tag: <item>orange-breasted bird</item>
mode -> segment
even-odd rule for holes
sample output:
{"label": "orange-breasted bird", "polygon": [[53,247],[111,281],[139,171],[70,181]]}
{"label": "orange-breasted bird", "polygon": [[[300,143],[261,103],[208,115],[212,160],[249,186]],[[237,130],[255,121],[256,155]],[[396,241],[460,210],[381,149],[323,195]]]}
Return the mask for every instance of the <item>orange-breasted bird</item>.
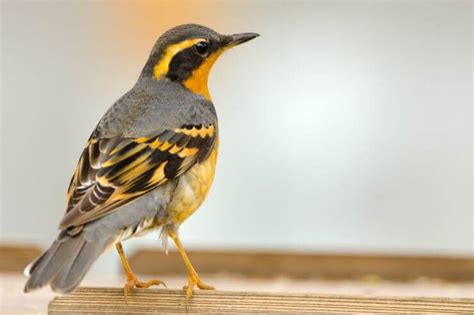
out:
{"label": "orange-breasted bird", "polygon": [[203,283],[190,262],[178,235],[179,226],[199,208],[209,191],[214,177],[219,141],[217,116],[208,88],[208,76],[214,62],[226,50],[255,38],[259,34],[249,33],[222,35],[204,26],[188,24],[170,29],[157,40],[136,84],[107,110],[92,133],[81,155],[67,192],[67,210],[59,226],[61,232],[49,248],[24,270],[29,278],[25,286],[25,293],[49,284],[55,292],[69,292],[77,287],[94,261],[108,248],[115,246],[119,254],[128,279],[124,287],[125,294],[135,287],[145,288],[154,285],[162,284],[161,280],[139,281],[133,272],[124,254],[121,241],[161,228],[162,236],[173,240],[188,270],[187,297],[191,297],[193,288],[212,289],[209,285]]}

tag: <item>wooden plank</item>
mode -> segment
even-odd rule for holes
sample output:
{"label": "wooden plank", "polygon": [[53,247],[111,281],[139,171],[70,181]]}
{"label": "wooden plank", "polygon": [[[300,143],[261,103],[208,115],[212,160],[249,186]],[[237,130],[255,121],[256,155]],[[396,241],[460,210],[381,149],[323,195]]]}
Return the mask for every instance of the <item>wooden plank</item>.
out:
{"label": "wooden plank", "polygon": [[[328,279],[332,280],[351,279],[381,279],[401,281],[409,281],[421,278],[429,278],[454,282],[474,281],[474,257],[416,256],[356,254],[321,254],[237,251],[188,251],[190,258],[197,270],[202,274],[230,273],[251,277],[271,278],[281,276],[297,279]],[[185,274],[185,269],[178,253],[171,250],[167,257],[161,250],[140,250],[130,256],[130,262],[137,273],[165,275],[172,274]]]}
{"label": "wooden plank", "polygon": [[320,295],[306,294],[290,294],[282,293],[278,294],[247,292],[206,291],[196,291],[193,297],[189,302],[186,310],[185,296],[183,290],[153,289],[136,289],[129,296],[127,305],[121,289],[103,288],[79,288],[74,293],[53,299],[49,305],[48,314],[52,315],[67,314],[145,314],[172,313],[191,314],[234,313],[238,314],[247,313],[387,313],[409,313],[413,314],[430,313],[445,314],[449,313],[462,314],[474,314],[474,299],[422,298],[402,298],[355,296]]}
{"label": "wooden plank", "polygon": [[8,245],[4,244],[0,246],[0,272],[23,272],[23,269],[43,252],[38,247],[27,245]]}

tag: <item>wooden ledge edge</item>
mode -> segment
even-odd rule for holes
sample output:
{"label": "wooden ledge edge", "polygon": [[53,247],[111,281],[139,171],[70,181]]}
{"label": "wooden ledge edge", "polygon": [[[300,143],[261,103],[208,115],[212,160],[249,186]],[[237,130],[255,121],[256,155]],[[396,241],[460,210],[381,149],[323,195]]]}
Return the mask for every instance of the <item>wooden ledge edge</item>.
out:
{"label": "wooden ledge edge", "polygon": [[176,289],[135,289],[128,297],[128,305],[125,299],[121,288],[97,288],[83,287],[70,294],[54,298],[49,304],[48,313],[53,315],[70,313],[79,314],[151,314],[176,312],[181,313],[254,313],[258,312],[271,313],[365,313],[369,312],[388,313],[441,313],[474,314],[474,299],[464,298],[397,297],[361,296],[313,294],[251,292],[215,291],[202,291],[196,290],[186,309],[186,301],[184,291]]}

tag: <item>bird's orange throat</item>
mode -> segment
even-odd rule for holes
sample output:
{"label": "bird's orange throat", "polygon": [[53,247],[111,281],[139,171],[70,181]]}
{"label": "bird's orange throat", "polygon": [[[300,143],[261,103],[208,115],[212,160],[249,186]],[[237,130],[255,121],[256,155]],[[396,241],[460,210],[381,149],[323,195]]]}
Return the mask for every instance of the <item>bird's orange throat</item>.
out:
{"label": "bird's orange throat", "polygon": [[202,95],[205,98],[210,101],[211,98],[208,86],[208,79],[210,71],[215,62],[222,53],[223,53],[224,49],[219,49],[210,56],[196,69],[192,73],[190,77],[183,81],[184,86],[188,89],[194,93]]}

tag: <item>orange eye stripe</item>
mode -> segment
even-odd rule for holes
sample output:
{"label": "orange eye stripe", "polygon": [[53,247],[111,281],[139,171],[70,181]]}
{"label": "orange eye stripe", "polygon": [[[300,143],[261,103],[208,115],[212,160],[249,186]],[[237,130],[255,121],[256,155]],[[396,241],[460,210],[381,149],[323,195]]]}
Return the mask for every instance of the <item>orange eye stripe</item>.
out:
{"label": "orange eye stripe", "polygon": [[167,74],[169,70],[169,66],[174,56],[181,51],[186,49],[194,45],[199,42],[205,40],[201,38],[195,38],[193,39],[188,39],[176,44],[171,45],[166,48],[165,52],[158,63],[154,66],[153,71],[154,78],[158,80],[163,77]]}

